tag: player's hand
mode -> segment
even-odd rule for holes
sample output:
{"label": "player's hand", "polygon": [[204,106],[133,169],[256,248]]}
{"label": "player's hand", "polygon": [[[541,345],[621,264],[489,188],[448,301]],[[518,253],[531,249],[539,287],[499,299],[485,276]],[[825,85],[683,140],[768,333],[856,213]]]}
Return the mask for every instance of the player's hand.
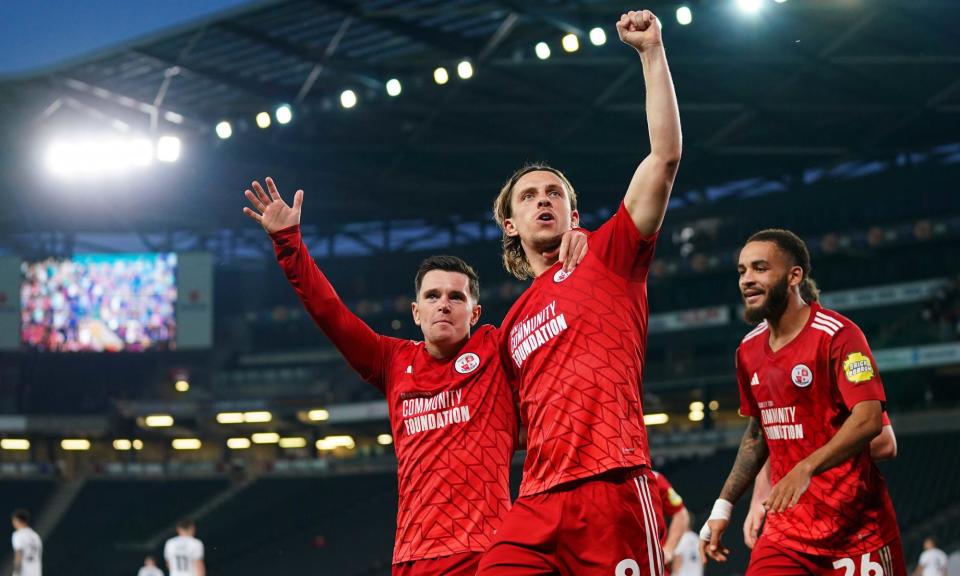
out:
{"label": "player's hand", "polygon": [[714,520],[708,520],[705,527],[709,530],[709,540],[704,539],[704,530],[701,531],[700,547],[700,553],[703,563],[706,564],[710,558],[719,563],[725,562],[730,551],[721,544],[721,537],[729,525],[729,520],[716,519]]}
{"label": "player's hand", "polygon": [[761,502],[754,502],[751,506],[743,526],[744,543],[749,549],[753,549],[759,537],[766,514],[766,510]]}
{"label": "player's hand", "polygon": [[585,232],[576,229],[565,232],[562,237],[560,246],[554,250],[541,254],[548,260],[558,258],[564,272],[569,272],[576,268],[583,260],[588,250],[588,236]]}
{"label": "player's hand", "polygon": [[297,190],[294,196],[292,207],[286,204],[280,195],[272,178],[268,177],[265,180],[269,193],[268,195],[258,181],[252,183],[253,191],[245,189],[245,195],[254,208],[244,207],[242,212],[262,225],[266,232],[270,234],[300,223],[301,209],[303,201],[303,190]]}
{"label": "player's hand", "polygon": [[619,37],[621,41],[633,47],[641,53],[648,48],[662,45],[662,39],[660,26],[655,15],[648,10],[631,11],[622,15],[616,26]]}
{"label": "player's hand", "polygon": [[674,549],[663,548],[662,550],[664,559],[664,563],[668,565],[672,565],[673,558],[675,553]]}
{"label": "player's hand", "polygon": [[804,462],[800,462],[774,486],[769,496],[763,503],[768,512],[775,513],[780,513],[794,506],[810,485],[811,476]]}

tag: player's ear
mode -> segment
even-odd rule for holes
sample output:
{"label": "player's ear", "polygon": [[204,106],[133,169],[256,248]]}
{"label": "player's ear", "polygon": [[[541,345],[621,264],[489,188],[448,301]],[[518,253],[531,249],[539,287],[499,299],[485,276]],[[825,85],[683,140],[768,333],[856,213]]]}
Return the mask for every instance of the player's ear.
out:
{"label": "player's ear", "polygon": [[478,322],[481,315],[482,306],[478,303],[473,306],[471,312],[470,325],[473,326]]}
{"label": "player's ear", "polygon": [[571,213],[571,227],[574,228],[578,228],[579,226],[579,214],[577,210],[573,210]]}
{"label": "player's ear", "polygon": [[519,235],[519,232],[516,227],[512,218],[505,218],[503,224],[503,229],[505,234],[510,237],[515,237]]}
{"label": "player's ear", "polygon": [[411,310],[413,318],[415,324],[419,326],[420,324],[420,318],[418,306],[416,302],[411,302]]}
{"label": "player's ear", "polygon": [[803,280],[804,275],[803,270],[800,266],[793,266],[789,272],[789,276],[788,283],[790,287],[795,287],[800,285]]}

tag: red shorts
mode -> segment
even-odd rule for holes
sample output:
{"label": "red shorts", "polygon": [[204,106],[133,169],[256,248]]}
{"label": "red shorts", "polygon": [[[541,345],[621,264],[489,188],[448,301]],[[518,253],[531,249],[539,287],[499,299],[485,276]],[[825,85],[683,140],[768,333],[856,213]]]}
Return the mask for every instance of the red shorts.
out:
{"label": "red shorts", "polygon": [[901,541],[899,537],[878,550],[866,554],[860,553],[845,557],[828,557],[803,553],[770,542],[765,538],[761,537],[752,553],[746,576],[904,576],[907,574]]}
{"label": "red shorts", "polygon": [[620,470],[564,485],[539,494],[519,498],[506,516],[491,546],[481,560],[478,576],[519,576],[552,574],[586,576],[661,576],[663,572],[663,558],[660,540],[663,529],[661,506],[650,470],[643,469],[631,471]]}
{"label": "red shorts", "polygon": [[478,566],[482,553],[478,552],[467,552],[448,556],[399,563],[393,565],[392,576],[475,576]]}

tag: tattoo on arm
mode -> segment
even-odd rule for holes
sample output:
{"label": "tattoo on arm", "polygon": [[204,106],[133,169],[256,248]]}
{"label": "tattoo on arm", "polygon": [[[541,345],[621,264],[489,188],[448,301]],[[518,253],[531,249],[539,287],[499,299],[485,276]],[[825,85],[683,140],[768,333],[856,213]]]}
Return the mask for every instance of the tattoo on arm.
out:
{"label": "tattoo on arm", "polygon": [[741,442],[734,465],[721,491],[720,498],[735,504],[754,480],[768,458],[768,449],[758,418],[751,417]]}

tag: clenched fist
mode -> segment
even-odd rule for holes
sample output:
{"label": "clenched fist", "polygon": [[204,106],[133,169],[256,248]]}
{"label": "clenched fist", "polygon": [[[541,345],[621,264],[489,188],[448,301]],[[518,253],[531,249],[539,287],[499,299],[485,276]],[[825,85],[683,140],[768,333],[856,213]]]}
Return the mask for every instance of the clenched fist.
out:
{"label": "clenched fist", "polygon": [[656,16],[648,10],[631,11],[622,15],[616,26],[621,41],[635,48],[639,53],[651,47],[658,47],[662,45],[661,29]]}

